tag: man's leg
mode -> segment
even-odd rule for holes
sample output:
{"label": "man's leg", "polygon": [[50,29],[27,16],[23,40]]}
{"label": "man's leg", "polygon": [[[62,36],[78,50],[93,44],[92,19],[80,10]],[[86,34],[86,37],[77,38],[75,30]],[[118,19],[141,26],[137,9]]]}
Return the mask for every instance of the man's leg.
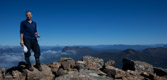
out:
{"label": "man's leg", "polygon": [[27,53],[24,53],[26,64],[27,62],[27,67],[30,71],[34,71],[33,70],[30,60],[31,52],[30,54],[31,44],[31,40],[29,39],[24,39],[24,45],[27,47],[28,51]]}
{"label": "man's leg", "polygon": [[40,62],[40,49],[37,39],[34,39],[32,42],[32,49],[34,52],[34,54],[36,62],[36,67],[37,67],[39,71],[43,71],[42,70]]}

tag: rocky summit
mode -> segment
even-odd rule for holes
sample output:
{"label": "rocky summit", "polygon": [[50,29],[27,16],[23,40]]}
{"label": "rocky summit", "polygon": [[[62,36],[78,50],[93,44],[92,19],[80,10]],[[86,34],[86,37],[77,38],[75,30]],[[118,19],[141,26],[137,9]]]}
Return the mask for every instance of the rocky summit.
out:
{"label": "rocky summit", "polygon": [[116,62],[112,60],[109,60],[105,62],[101,59],[96,57],[88,56],[83,56],[83,59],[81,60],[76,61],[73,59],[68,57],[64,57],[60,58],[59,62],[53,62],[49,64],[42,64],[41,66],[43,69],[43,71],[40,71],[34,67],[34,65],[33,64],[34,71],[30,71],[27,69],[26,68],[26,63],[24,62],[19,62],[18,65],[19,66],[15,66],[6,70],[4,69],[6,68],[0,68],[0,80],[167,80],[167,70],[162,68],[156,67],[153,66],[148,63],[140,61],[136,61],[125,58],[122,61],[122,69],[121,69],[114,67],[114,65]]}

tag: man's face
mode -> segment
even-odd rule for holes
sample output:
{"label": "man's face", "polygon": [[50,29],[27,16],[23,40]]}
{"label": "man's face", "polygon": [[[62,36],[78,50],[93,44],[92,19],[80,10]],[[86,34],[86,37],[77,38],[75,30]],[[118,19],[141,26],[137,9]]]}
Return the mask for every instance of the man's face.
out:
{"label": "man's face", "polygon": [[26,15],[27,19],[31,19],[32,15],[31,12],[27,12]]}

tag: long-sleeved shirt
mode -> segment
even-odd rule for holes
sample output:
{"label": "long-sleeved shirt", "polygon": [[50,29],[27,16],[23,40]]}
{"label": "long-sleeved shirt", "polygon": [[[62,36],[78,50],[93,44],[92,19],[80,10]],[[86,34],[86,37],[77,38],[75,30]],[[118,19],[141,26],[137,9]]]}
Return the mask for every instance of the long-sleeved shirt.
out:
{"label": "long-sleeved shirt", "polygon": [[28,38],[31,39],[35,39],[36,38],[35,33],[36,31],[37,33],[37,27],[36,29],[37,26],[35,22],[33,20],[32,23],[30,23],[26,20],[25,20],[21,22],[20,27],[20,34],[23,33],[23,37],[24,39]]}

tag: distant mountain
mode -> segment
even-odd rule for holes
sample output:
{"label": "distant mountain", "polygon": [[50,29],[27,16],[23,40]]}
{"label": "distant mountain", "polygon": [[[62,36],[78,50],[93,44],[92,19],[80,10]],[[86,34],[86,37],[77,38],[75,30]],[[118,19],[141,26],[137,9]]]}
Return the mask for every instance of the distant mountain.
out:
{"label": "distant mountain", "polygon": [[167,48],[162,47],[159,47],[155,48],[148,48],[142,51],[146,54],[149,54],[156,57],[167,58]]}
{"label": "distant mountain", "polygon": [[78,46],[73,47],[67,46],[65,46],[62,51],[64,52],[73,51],[74,50],[75,51],[79,51],[81,48]]}
{"label": "distant mountain", "polygon": [[80,46],[72,47],[67,46],[65,47],[64,47],[63,51],[65,52],[76,51],[76,54],[72,56],[68,56],[71,57],[77,60],[77,59],[81,59],[83,55],[84,56],[88,55],[92,56],[99,57],[103,59],[104,59],[104,61],[110,60],[111,59],[116,61],[117,63],[115,65],[116,67],[121,68],[120,65],[122,65],[122,59],[124,58],[128,58],[130,59],[143,61],[147,62],[155,66],[164,67],[162,68],[167,68],[167,62],[166,64],[167,56],[166,58],[167,54],[167,48],[161,47],[151,48],[147,48],[143,50],[141,50],[129,49],[131,48],[123,50],[113,51],[113,49],[103,50],[94,50],[94,47],[93,49],[88,47],[78,47]]}
{"label": "distant mountain", "polygon": [[167,45],[162,46],[166,48],[167,48]]}
{"label": "distant mountain", "polygon": [[[134,48],[128,48],[133,46],[131,45],[101,45],[99,46],[60,46],[40,46],[41,48],[41,61],[47,64],[48,63],[55,61],[58,61],[58,58],[63,57],[70,57],[76,60],[78,60],[82,59],[82,56],[92,56],[102,58],[104,61],[111,60],[109,59],[117,61],[116,62],[115,67],[121,68],[120,65],[122,65],[122,59],[125,58],[133,59],[134,60],[138,60],[142,61],[147,62],[155,66],[161,67],[163,68],[167,68],[167,48],[163,47],[165,46],[161,47],[162,45],[151,45],[151,47],[147,46],[140,46],[140,48],[139,49],[139,45],[134,45]],[[13,47],[4,47],[0,48],[0,66],[5,67],[12,66],[21,60],[24,60],[22,48],[21,46],[17,46]],[[34,58],[35,57],[31,56],[31,59],[34,63]],[[6,62],[10,63],[11,64],[6,64]],[[160,47],[154,47],[156,46],[160,46]],[[144,48],[147,47],[149,48]],[[136,46],[138,47],[135,47]],[[33,56],[33,53],[32,54]]]}
{"label": "distant mountain", "polygon": [[119,57],[125,58],[129,58],[134,60],[138,60],[145,61],[145,59],[147,59],[151,57],[150,55],[143,53],[139,51],[137,51],[133,49],[128,49],[124,50],[120,52],[120,56]]}
{"label": "distant mountain", "polygon": [[124,50],[119,53],[117,54],[119,55],[116,55],[114,60],[118,63],[116,65],[118,68],[121,64],[122,65],[121,61],[124,57],[125,58],[136,60],[144,61],[149,63],[152,62],[153,57],[148,54],[143,53],[139,51],[137,51],[133,49],[127,49],[125,50]]}
{"label": "distant mountain", "polygon": [[[139,51],[132,49],[125,49],[127,50],[123,50],[121,51],[116,53],[110,52],[101,52],[94,55],[94,56],[99,57],[103,59],[104,59],[104,61],[110,60],[108,59],[115,60],[116,62],[115,67],[121,68],[120,65],[122,65],[121,61],[124,57],[125,58],[136,60],[144,61],[149,63],[155,66],[164,67],[162,68],[167,68],[167,61],[166,63],[167,58],[162,58],[159,56],[158,56],[159,54],[151,55],[155,53],[153,52],[147,53],[143,53],[146,52],[147,49],[143,51]],[[159,48],[160,47],[156,48],[155,47],[155,51],[157,49],[158,51],[159,49],[159,53],[161,52],[161,48],[160,51]],[[162,49],[163,51],[163,48]]]}
{"label": "distant mountain", "polygon": [[87,51],[94,50],[88,47],[84,47],[76,46],[72,47],[68,46],[65,46],[62,51],[63,52],[76,51]]}
{"label": "distant mountain", "polygon": [[165,44],[160,44],[146,45],[127,45],[122,44],[118,45],[102,45],[92,46],[88,46],[96,50],[108,50],[108,49],[112,50],[110,49],[115,50],[121,50],[130,49],[141,50],[141,51],[145,49],[146,48],[150,48],[159,47],[163,47],[164,45]]}

